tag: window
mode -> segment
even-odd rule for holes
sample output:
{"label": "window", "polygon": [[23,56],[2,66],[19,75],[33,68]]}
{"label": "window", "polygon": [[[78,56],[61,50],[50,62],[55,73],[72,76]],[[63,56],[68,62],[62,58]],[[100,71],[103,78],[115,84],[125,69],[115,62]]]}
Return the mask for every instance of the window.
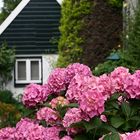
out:
{"label": "window", "polygon": [[17,84],[21,84],[36,83],[40,83],[42,82],[41,78],[42,80],[41,67],[42,69],[41,62],[41,58],[35,59],[31,58],[27,59],[18,59],[20,58],[16,59],[15,70],[15,83]]}

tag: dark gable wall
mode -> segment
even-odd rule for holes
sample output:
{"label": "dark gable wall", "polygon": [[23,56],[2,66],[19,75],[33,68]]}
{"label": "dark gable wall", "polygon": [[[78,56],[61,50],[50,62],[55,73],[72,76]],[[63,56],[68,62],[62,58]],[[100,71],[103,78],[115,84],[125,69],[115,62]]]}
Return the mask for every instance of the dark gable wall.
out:
{"label": "dark gable wall", "polygon": [[60,35],[59,31],[60,11],[60,6],[57,2],[56,0],[31,0],[21,12],[15,19],[2,34],[0,37],[0,46],[4,40],[5,41],[7,42],[9,47],[15,47],[16,49],[16,53],[19,54],[33,54],[52,53],[56,53],[58,49],[57,48],[57,43],[56,43]]}

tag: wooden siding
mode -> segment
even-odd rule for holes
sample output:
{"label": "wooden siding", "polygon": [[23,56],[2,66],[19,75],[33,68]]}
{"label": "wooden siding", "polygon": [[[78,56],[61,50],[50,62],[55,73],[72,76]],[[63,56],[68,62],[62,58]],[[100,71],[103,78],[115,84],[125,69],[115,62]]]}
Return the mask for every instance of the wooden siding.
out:
{"label": "wooden siding", "polygon": [[7,42],[9,47],[15,47],[16,51],[16,54],[35,54],[52,53],[56,53],[58,49],[57,44],[52,41],[58,39],[60,35],[59,29],[60,13],[60,6],[56,0],[31,0],[26,6],[14,20],[7,28],[2,34],[0,37],[0,46],[4,40],[5,41]]}

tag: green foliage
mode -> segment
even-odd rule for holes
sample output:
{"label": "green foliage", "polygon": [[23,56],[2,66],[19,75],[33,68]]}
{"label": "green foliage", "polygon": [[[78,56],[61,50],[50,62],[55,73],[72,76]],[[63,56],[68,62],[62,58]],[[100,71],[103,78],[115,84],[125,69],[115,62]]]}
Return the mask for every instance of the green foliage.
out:
{"label": "green foliage", "polygon": [[128,58],[127,54],[125,50],[117,50],[119,51],[115,51],[111,54],[116,53],[119,55],[120,59],[118,60],[108,60],[103,63],[100,64],[96,66],[94,70],[93,69],[93,74],[98,76],[104,74],[104,73],[108,73],[112,72],[115,68],[119,66],[123,66],[129,68],[130,72],[132,72],[138,68],[134,65],[133,66],[133,61],[135,60],[131,59],[131,61],[128,61],[127,58]]}
{"label": "green foliage", "polygon": [[117,133],[113,133],[106,135],[103,140],[120,140],[119,134]]}
{"label": "green foliage", "polygon": [[9,126],[15,126],[18,121],[22,118],[27,117],[33,118],[35,111],[34,109],[29,109],[25,108],[23,104],[18,101],[14,98],[13,99],[13,95],[12,92],[11,92],[7,90],[2,90],[4,91],[0,91],[0,128],[6,127]]}
{"label": "green foliage", "polygon": [[123,2],[123,0],[107,0],[110,5],[114,7],[121,8],[122,8]]}
{"label": "green foliage", "polygon": [[64,0],[63,4],[62,5],[62,14],[60,30],[61,34],[61,37],[59,41],[59,55],[58,64],[56,65],[63,67],[73,62],[79,62],[81,58],[82,50],[83,49],[79,46],[84,42],[84,39],[80,36],[80,32],[83,27],[84,29],[84,19],[85,15],[88,15],[91,11],[92,4],[91,3],[89,0]]}
{"label": "green foliage", "polygon": [[127,31],[126,32],[125,37],[125,41],[127,45],[126,48],[127,61],[131,62],[133,59],[133,64],[131,65],[137,66],[135,67],[140,68],[140,62],[139,64],[140,56],[140,6],[139,4],[137,10],[135,10],[135,14],[133,19],[131,19],[130,23],[129,21],[129,26]]}
{"label": "green foliage", "polygon": [[7,104],[7,103],[0,102],[0,128],[8,126],[15,126],[15,125],[19,120],[21,116],[20,112],[16,109],[15,105],[11,104]]}
{"label": "green foliage", "polygon": [[12,49],[8,48],[8,46],[6,42],[4,42],[0,48],[0,88],[3,88],[6,83],[10,80],[11,80],[12,76],[11,73],[13,69],[15,60],[15,53],[14,49]]}
{"label": "green foliage", "polygon": [[[102,122],[99,117],[95,117],[90,120],[89,122],[83,121],[75,124],[70,127],[78,127],[83,129],[83,132],[87,132],[80,135],[79,135],[74,139],[78,140],[83,137],[86,136],[88,137],[83,140],[93,140],[98,139],[102,136],[105,135],[104,140],[119,140],[119,136],[118,133],[133,132],[131,131],[138,130],[140,127],[140,109],[138,105],[140,104],[140,101],[136,99],[130,99],[127,101],[125,101],[126,97],[127,96],[123,93],[116,93],[112,95],[110,99],[106,101],[105,106],[105,110],[103,113],[107,118],[107,122]],[[118,97],[120,97],[121,95],[124,100],[121,102],[118,101]]]}
{"label": "green foliage", "polygon": [[0,14],[0,23],[2,23],[6,18],[14,9],[19,3],[21,0],[3,0],[4,5]]}
{"label": "green foliage", "polygon": [[17,103],[17,100],[14,99],[13,96],[12,92],[7,90],[3,90],[1,91],[0,92],[0,102],[5,102],[3,103],[12,104],[10,103],[15,104]]}
{"label": "green foliage", "polygon": [[120,56],[120,60],[116,61],[114,61],[108,60],[103,63],[98,65],[93,71],[94,74],[96,75],[100,75],[104,73],[108,73],[112,71],[115,68],[119,66],[123,66],[129,68],[131,72],[132,72],[137,69],[140,69],[140,62],[139,64],[140,56],[140,7],[138,7],[136,11],[133,19],[129,22],[129,26],[127,31],[126,32],[124,39],[125,44],[126,44],[125,48],[116,52],[114,53],[116,53]]}

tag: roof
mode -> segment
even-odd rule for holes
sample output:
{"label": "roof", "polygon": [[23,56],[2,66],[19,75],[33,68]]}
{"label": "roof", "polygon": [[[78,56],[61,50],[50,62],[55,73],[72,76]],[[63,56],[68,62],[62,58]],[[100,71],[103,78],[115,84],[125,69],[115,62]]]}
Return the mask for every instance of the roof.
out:
{"label": "roof", "polygon": [[58,51],[56,40],[59,38],[60,34],[59,29],[60,13],[61,9],[60,6],[56,0],[22,0],[18,6],[15,9],[7,18],[2,24],[0,27],[0,46],[4,40],[5,41],[7,42],[9,47],[15,47],[16,49],[16,53],[19,54],[32,54],[53,53]]}

